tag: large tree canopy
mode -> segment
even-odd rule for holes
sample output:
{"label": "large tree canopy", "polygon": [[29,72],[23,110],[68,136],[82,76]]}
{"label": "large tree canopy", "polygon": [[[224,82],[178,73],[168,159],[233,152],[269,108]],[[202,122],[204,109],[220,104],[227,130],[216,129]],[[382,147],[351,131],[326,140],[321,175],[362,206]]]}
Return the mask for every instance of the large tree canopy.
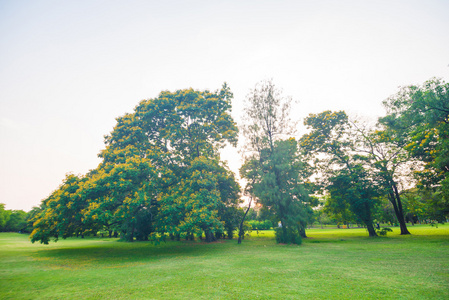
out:
{"label": "large tree canopy", "polygon": [[51,238],[55,239],[102,229],[120,231],[125,239],[132,241],[135,237],[146,240],[151,232],[154,238],[165,238],[166,234],[173,236],[197,234],[204,231],[209,241],[213,239],[213,233],[223,232],[225,228],[231,229],[225,224],[237,222],[226,217],[235,215],[228,211],[237,209],[239,188],[233,175],[220,160],[218,150],[227,144],[236,145],[238,129],[230,114],[232,94],[226,84],[217,92],[186,90],[181,90],[174,92],[162,92],[157,98],[141,101],[133,113],[125,115],[117,119],[117,124],[111,134],[105,137],[106,148],[98,155],[104,160],[96,169],[83,176],[69,175],[61,186],[42,203],[40,212],[35,217],[34,230],[31,236],[32,241],[48,243]]}
{"label": "large tree canopy", "polygon": [[387,115],[379,121],[386,125],[391,133],[397,141],[401,141],[405,143],[404,148],[414,157],[424,163],[424,167],[416,170],[416,174],[422,186],[429,188],[434,191],[444,203],[441,205],[446,207],[446,214],[449,214],[449,104],[449,84],[439,79],[432,79],[421,85],[412,85],[404,87],[396,94],[384,101],[384,105],[387,110]]}
{"label": "large tree canopy", "polygon": [[301,138],[301,145],[305,154],[314,165],[315,171],[318,176],[318,185],[327,190],[330,194],[331,202],[339,213],[344,211],[345,207],[349,207],[359,221],[365,224],[368,230],[370,236],[377,236],[373,226],[373,211],[377,201],[376,197],[379,195],[379,191],[378,186],[370,169],[367,165],[367,157],[361,155],[357,149],[358,142],[347,116],[343,111],[337,112],[326,111],[319,114],[312,114],[307,117],[304,123],[311,131]]}

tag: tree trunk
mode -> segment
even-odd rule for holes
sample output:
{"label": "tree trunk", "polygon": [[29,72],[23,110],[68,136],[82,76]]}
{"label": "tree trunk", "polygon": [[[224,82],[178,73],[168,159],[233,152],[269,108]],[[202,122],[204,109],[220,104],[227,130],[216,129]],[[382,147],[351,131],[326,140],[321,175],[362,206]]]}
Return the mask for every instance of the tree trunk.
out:
{"label": "tree trunk", "polygon": [[406,226],[402,208],[402,206],[399,194],[395,185],[393,183],[392,187],[392,191],[389,194],[390,201],[393,205],[396,216],[400,226],[401,231],[401,235],[411,234],[410,233]]}
{"label": "tree trunk", "polygon": [[251,206],[252,200],[252,196],[250,199],[249,205],[240,223],[239,227],[239,231],[238,244],[241,244],[244,234],[243,228],[243,224],[247,214]]}
{"label": "tree trunk", "polygon": [[206,242],[212,242],[216,241],[214,234],[210,230],[206,230],[205,233]]}
{"label": "tree trunk", "polygon": [[298,229],[298,231],[301,237],[303,238],[307,238],[306,232],[307,222],[299,222]]}
{"label": "tree trunk", "polygon": [[398,220],[400,225],[401,231],[401,235],[403,235],[410,234],[410,233],[407,228],[405,221],[402,207],[402,203],[400,197],[400,195],[396,186],[397,185],[393,185],[394,192],[398,205],[398,210],[400,214],[398,217]]}
{"label": "tree trunk", "polygon": [[300,225],[298,229],[301,237],[303,238],[307,238],[305,228],[304,226]]}
{"label": "tree trunk", "polygon": [[378,236],[376,232],[372,223],[367,223],[369,224],[366,224],[368,230],[369,236],[370,237],[374,237]]}
{"label": "tree trunk", "polygon": [[227,238],[231,240],[233,239],[233,231],[234,230],[230,229],[228,230],[227,231]]}

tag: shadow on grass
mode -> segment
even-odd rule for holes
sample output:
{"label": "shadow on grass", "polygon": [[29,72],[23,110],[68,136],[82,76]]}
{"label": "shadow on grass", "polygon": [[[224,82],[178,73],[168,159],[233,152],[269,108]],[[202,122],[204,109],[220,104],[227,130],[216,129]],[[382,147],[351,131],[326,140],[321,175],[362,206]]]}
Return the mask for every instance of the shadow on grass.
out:
{"label": "shadow on grass", "polygon": [[[245,239],[242,245],[237,245],[237,240],[221,240],[215,243],[208,243],[196,241],[170,241],[156,245],[149,242],[139,242],[129,243],[106,239],[89,239],[83,240],[71,239],[59,242],[51,248],[41,248],[32,254],[35,259],[56,263],[68,262],[72,264],[79,262],[87,264],[91,261],[95,261],[101,264],[130,263],[150,262],[160,260],[180,259],[196,257],[225,256],[232,254],[236,255],[256,251],[258,247],[269,248],[286,246],[276,244],[273,233],[267,231],[263,234],[255,235]],[[369,238],[364,231],[359,229],[337,230],[309,230],[310,237],[302,240],[304,245],[321,245],[325,247],[344,243],[349,247],[361,245],[375,245],[388,244],[392,247],[400,247],[404,244],[412,245],[424,243],[432,244],[436,246],[449,246],[449,235],[443,235],[449,231],[445,230],[434,230],[433,235],[415,235],[401,236],[396,232],[386,237]],[[425,230],[421,233],[429,233],[429,230]]]}
{"label": "shadow on grass", "polygon": [[138,262],[175,258],[203,256],[209,253],[214,253],[222,251],[226,251],[227,247],[218,247],[213,243],[208,244],[197,242],[169,242],[155,245],[150,242],[139,242],[129,243],[117,241],[110,242],[101,242],[88,245],[59,248],[41,249],[32,255],[39,260],[65,261],[69,260],[80,261],[93,261],[109,263],[112,262]]}

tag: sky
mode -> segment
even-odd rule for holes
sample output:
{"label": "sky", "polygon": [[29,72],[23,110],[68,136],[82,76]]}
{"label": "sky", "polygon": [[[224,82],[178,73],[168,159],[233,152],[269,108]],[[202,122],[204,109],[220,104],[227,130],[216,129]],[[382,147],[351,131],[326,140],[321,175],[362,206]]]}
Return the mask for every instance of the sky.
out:
{"label": "sky", "polygon": [[[36,206],[61,184],[67,173],[84,174],[101,163],[97,155],[104,146],[104,136],[112,131],[117,117],[130,113],[141,100],[157,97],[160,92],[187,88],[217,90],[226,81],[234,94],[233,115],[237,123],[242,116],[243,103],[250,90],[260,81],[269,79],[288,96],[297,101],[291,114],[301,122],[309,114],[329,110],[344,110],[349,114],[375,119],[385,113],[381,102],[397,92],[400,86],[422,83],[435,76],[449,82],[449,1],[422,0],[372,1],[148,1],[28,1],[0,0],[0,203],[6,203],[6,209],[22,209],[27,211]],[[221,154],[234,172],[238,172],[241,158],[236,149],[226,148]]]}

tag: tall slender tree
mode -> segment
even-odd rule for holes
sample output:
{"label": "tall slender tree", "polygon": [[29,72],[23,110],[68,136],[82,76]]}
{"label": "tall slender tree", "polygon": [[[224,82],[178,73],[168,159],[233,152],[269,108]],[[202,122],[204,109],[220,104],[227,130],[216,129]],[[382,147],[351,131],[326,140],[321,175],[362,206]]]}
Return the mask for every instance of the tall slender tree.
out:
{"label": "tall slender tree", "polygon": [[289,137],[295,130],[296,122],[292,121],[289,114],[293,100],[289,97],[284,97],[280,90],[276,88],[272,81],[265,81],[256,85],[254,89],[246,98],[245,117],[242,131],[246,139],[246,151],[245,162],[240,173],[246,178],[251,186],[247,188],[260,203],[269,209],[278,219],[280,226],[276,232],[277,241],[285,243],[301,243],[301,233],[305,236],[305,223],[306,207],[309,199],[308,194],[304,187],[304,166],[298,152],[297,143],[294,139]]}

